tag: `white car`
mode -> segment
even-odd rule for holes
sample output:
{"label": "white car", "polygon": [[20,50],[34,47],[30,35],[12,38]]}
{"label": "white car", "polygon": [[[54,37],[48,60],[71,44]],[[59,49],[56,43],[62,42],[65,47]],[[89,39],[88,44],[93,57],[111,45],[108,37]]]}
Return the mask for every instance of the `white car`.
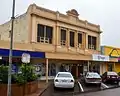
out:
{"label": "white car", "polygon": [[74,85],[75,81],[71,73],[69,72],[58,72],[54,80],[54,88],[70,88],[74,89]]}

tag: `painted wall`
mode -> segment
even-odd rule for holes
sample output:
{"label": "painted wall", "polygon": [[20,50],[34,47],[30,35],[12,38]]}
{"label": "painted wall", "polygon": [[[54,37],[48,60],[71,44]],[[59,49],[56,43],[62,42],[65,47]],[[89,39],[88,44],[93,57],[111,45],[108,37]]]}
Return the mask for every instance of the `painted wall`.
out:
{"label": "painted wall", "polygon": [[[120,73],[120,63],[118,61],[118,57],[120,57],[120,48],[118,48],[110,46],[102,46],[101,48],[101,52],[103,55],[107,55],[107,56],[111,54],[112,55],[110,56],[115,58],[110,58],[111,64],[113,65],[113,69],[118,73],[119,71]],[[114,68],[114,64],[115,64],[115,70]],[[108,63],[105,65],[108,66],[107,64],[110,64]],[[114,63],[114,62],[115,62],[115,63]]]}
{"label": "painted wall", "polygon": [[120,72],[120,63],[116,63],[115,66],[115,70],[117,73]]}
{"label": "painted wall", "polygon": [[[75,54],[75,56],[78,60],[81,56],[81,55],[85,55],[90,56],[93,54],[99,54],[100,52],[100,32],[101,34],[100,26],[95,24],[93,24],[85,20],[85,21],[79,19],[78,17],[70,15],[71,14],[65,13],[67,14],[62,14],[58,12],[43,8],[38,6],[34,4],[33,4],[29,6],[27,12],[24,14],[20,16],[15,19],[14,34],[14,39],[15,45],[14,43],[15,48],[21,49],[23,47],[27,50],[41,51],[47,53],[47,58],[49,58],[53,56],[54,55],[55,59],[57,55],[54,54],[56,53],[60,53],[61,56],[62,54],[61,53],[67,54],[67,56],[73,54]],[[51,26],[54,28],[53,31],[53,44],[49,44],[41,43],[37,42],[37,24],[41,24]],[[2,25],[0,25],[0,36],[1,42],[3,41],[7,41],[2,43],[0,46],[5,48],[9,48],[9,45],[5,45],[10,43],[9,42],[10,38],[9,34],[10,26],[11,22],[10,21]],[[97,50],[94,50],[88,49],[88,35],[96,36],[97,38]],[[61,46],[60,43],[60,30],[62,27],[67,29],[67,42],[66,46]],[[69,34],[70,30],[73,30],[75,33],[75,47],[70,47]],[[78,46],[77,40],[78,42],[77,36],[78,38],[77,34],[78,32],[82,32],[83,34],[83,46],[84,47],[80,48]],[[60,57],[63,59],[67,58],[65,56],[64,57],[66,58]],[[27,44],[28,46],[29,44],[30,48],[28,48]],[[17,43],[21,43],[22,44],[17,44]],[[21,45],[23,46],[18,46]],[[25,45],[26,43],[26,47]],[[85,57],[83,56],[81,57]],[[72,59],[74,59],[73,57]]]}
{"label": "painted wall", "polygon": [[[16,19],[14,21],[14,32],[13,30],[14,34],[13,32],[14,35],[13,36],[14,42],[24,43],[28,43],[28,29],[27,18],[27,14],[26,13],[24,14],[20,15],[22,16],[16,17]],[[9,41],[10,39],[10,35],[11,25],[11,21],[9,21],[1,25],[0,26],[0,40]]]}

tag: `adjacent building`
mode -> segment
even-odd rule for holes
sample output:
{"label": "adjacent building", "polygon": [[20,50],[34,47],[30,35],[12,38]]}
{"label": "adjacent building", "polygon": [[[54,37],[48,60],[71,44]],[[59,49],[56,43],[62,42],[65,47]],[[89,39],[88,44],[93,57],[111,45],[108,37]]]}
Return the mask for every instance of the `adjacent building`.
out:
{"label": "adjacent building", "polygon": [[120,73],[120,48],[118,48],[110,46],[101,46],[101,54],[105,55],[110,57],[111,61],[112,62],[109,62],[105,63],[106,69],[106,71],[114,71],[118,73],[119,71]]}
{"label": "adjacent building", "polygon": [[[68,71],[72,72],[73,75],[78,77],[80,73],[85,73],[85,72],[90,70],[94,70],[100,73],[101,75],[103,72],[102,63],[105,62],[109,61],[109,57],[108,56],[100,55],[101,54],[100,49],[100,35],[101,33],[100,26],[89,22],[87,20],[83,20],[79,19],[79,15],[77,11],[74,9],[68,10],[65,15],[57,11],[54,11],[40,7],[34,4],[31,4],[28,9],[27,12],[16,18],[14,22],[14,46],[13,44],[14,50],[14,56],[15,61],[18,61],[15,58],[21,58],[21,54],[25,52],[29,53],[31,56],[31,63],[36,65],[40,67],[35,69],[41,72],[42,76],[46,76],[47,81],[49,77],[55,76],[55,74],[59,71]],[[8,56],[10,37],[11,21],[8,21],[0,26],[0,56],[3,58],[8,58]]]}

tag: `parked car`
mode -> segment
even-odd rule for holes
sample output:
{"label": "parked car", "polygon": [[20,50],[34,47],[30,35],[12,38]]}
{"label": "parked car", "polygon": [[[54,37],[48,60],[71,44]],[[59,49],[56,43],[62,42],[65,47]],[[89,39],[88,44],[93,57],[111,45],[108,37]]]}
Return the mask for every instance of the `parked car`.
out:
{"label": "parked car", "polygon": [[54,80],[54,88],[70,88],[74,89],[74,85],[75,81],[71,73],[69,72],[58,72]]}
{"label": "parked car", "polygon": [[119,80],[120,83],[120,72],[118,72]]}
{"label": "parked car", "polygon": [[84,77],[85,84],[96,84],[100,86],[101,86],[101,84],[102,80],[100,75],[96,72],[87,72],[85,76]]}
{"label": "parked car", "polygon": [[108,71],[110,72],[105,72],[102,76],[102,81],[105,83],[116,83],[114,82],[119,83],[119,77],[117,73],[112,71]]}

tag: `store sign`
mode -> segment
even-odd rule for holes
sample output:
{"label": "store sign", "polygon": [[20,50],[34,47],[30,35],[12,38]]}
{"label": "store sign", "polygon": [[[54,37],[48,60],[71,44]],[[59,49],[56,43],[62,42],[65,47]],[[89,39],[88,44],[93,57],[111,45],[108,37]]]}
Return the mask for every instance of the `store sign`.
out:
{"label": "store sign", "polygon": [[14,73],[18,72],[18,69],[16,64],[12,64],[12,72]]}
{"label": "store sign", "polygon": [[109,61],[109,56],[101,55],[97,54],[93,54],[92,57],[94,61]]}
{"label": "store sign", "polygon": [[118,62],[120,62],[120,56],[118,59]]}
{"label": "store sign", "polygon": [[25,63],[30,63],[30,54],[24,53],[22,55],[22,62]]}

